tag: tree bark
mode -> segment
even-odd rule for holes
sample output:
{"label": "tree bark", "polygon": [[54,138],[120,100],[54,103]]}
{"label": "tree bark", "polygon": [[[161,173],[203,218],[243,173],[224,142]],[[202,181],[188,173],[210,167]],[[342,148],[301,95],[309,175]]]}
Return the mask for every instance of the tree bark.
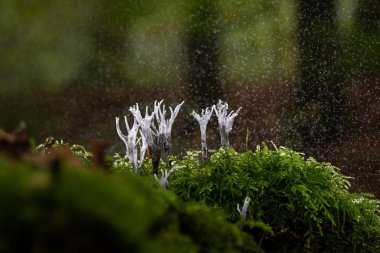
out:
{"label": "tree bark", "polygon": [[347,107],[343,97],[345,78],[343,70],[340,65],[341,46],[340,48],[336,16],[336,2],[333,0],[299,0],[298,4],[297,29],[297,39],[299,47],[300,57],[299,89],[297,96],[297,104],[300,112],[297,124],[297,129],[305,146],[314,145],[327,144],[336,140],[343,134],[345,127],[345,118],[347,114]]}
{"label": "tree bark", "polygon": [[360,0],[358,4],[356,15],[357,23],[359,27],[360,30],[364,32],[375,32],[379,33],[380,29],[380,1],[378,0]]}
{"label": "tree bark", "polygon": [[209,107],[216,103],[223,93],[222,88],[222,84],[219,71],[219,61],[220,47],[219,43],[220,29],[218,24],[217,9],[215,1],[211,0],[195,0],[190,2],[190,11],[186,29],[186,42],[188,63],[189,89],[190,104],[194,110]]}

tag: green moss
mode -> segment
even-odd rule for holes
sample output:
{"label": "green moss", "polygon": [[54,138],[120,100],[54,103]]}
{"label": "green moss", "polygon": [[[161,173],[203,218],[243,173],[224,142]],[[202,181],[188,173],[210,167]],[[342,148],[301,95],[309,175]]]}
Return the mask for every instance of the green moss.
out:
{"label": "green moss", "polygon": [[229,215],[229,219],[236,222],[241,218],[236,210],[237,203],[241,205],[246,195],[251,198],[247,219],[261,222],[270,226],[273,233],[248,229],[268,252],[277,251],[285,252],[310,250],[314,252],[336,252],[353,249],[357,251],[376,252],[380,251],[380,218],[378,214],[379,201],[368,194],[349,193],[349,177],[344,176],[338,169],[330,164],[317,162],[313,158],[305,159],[302,154],[282,147],[270,150],[265,144],[263,148],[258,147],[255,152],[249,151],[240,154],[231,149],[217,151],[203,167],[199,162],[199,152],[188,152],[184,159],[175,162],[186,167],[173,174],[171,181],[171,190],[179,196],[184,201],[194,200],[204,202],[209,206],[224,209]]}
{"label": "green moss", "polygon": [[227,222],[223,214],[200,204],[182,203],[171,193],[156,187],[152,178],[137,176],[128,173],[116,174],[69,166],[62,162],[58,169],[44,168],[28,162],[14,162],[0,157],[0,252],[166,252],[261,252],[250,235],[242,231],[234,224]]}

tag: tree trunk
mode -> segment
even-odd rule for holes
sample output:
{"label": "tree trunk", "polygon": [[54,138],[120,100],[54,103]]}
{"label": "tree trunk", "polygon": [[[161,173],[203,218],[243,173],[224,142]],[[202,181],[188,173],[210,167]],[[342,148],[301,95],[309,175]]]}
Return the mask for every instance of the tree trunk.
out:
{"label": "tree trunk", "polygon": [[219,70],[219,40],[220,30],[218,24],[216,2],[212,0],[195,0],[190,2],[190,11],[189,18],[186,29],[186,40],[188,63],[189,87],[190,105],[195,109],[206,108],[216,103],[223,93]]}
{"label": "tree trunk", "polygon": [[336,2],[333,0],[327,0],[323,1],[319,0],[299,0],[298,4],[297,29],[297,37],[300,54],[300,71],[299,88],[297,96],[297,104],[300,112],[297,124],[297,129],[305,146],[312,146],[330,143],[338,138],[343,134],[347,112],[343,94],[345,78],[343,70],[340,66],[339,59],[341,52],[339,41],[336,17]]}
{"label": "tree trunk", "polygon": [[356,14],[357,23],[359,27],[360,30],[366,32],[377,32],[377,34],[380,30],[380,1],[378,0],[360,0],[358,4],[358,6]]}

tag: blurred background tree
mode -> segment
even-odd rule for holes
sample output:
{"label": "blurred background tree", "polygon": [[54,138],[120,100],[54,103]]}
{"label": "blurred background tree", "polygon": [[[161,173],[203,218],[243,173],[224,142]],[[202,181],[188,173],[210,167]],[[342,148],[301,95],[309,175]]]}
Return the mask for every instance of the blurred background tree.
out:
{"label": "blurred background tree", "polygon": [[207,0],[196,0],[190,2],[188,18],[185,29],[185,33],[188,61],[189,89],[189,101],[194,109],[198,111],[203,108],[210,107],[223,97],[222,81],[220,77],[220,68],[219,64],[220,52],[220,44],[219,39],[221,31],[220,22],[218,15],[217,1]]}
{"label": "blurred background tree", "polygon": [[[153,2],[145,1],[136,1],[102,0],[88,3],[87,7],[90,13],[82,25],[86,27],[86,35],[89,41],[86,47],[90,48],[90,54],[83,60],[77,75],[71,79],[57,95],[60,106],[57,110],[57,114],[66,119],[64,127],[71,126],[64,131],[74,132],[81,136],[88,136],[88,127],[92,128],[111,114],[116,115],[116,108],[121,107],[120,102],[116,98],[119,89],[129,86],[130,82],[127,75],[128,51],[128,47],[130,43],[130,31],[134,20],[149,14],[154,8]],[[109,125],[99,128],[95,137],[102,138],[101,132],[105,132],[109,130]],[[81,108],[78,110],[67,110],[71,105],[75,105]],[[93,115],[90,117],[83,117],[83,115]]]}
{"label": "blurred background tree", "polygon": [[[250,133],[248,143],[250,147],[273,140],[277,145],[286,145],[337,165],[358,178],[356,187],[380,193],[379,185],[380,149],[380,88],[379,84],[380,56],[379,0],[341,0],[317,1],[295,0],[254,0],[240,1],[222,0],[158,1],[154,0],[134,1],[114,0],[84,1],[2,0],[0,4],[0,49],[2,53],[0,64],[0,128],[9,131],[22,120],[28,123],[30,133],[40,142],[50,135],[87,146],[92,138],[107,138],[115,141],[111,151],[121,152],[121,145],[115,133],[114,117],[128,114],[128,107],[137,102],[150,106],[154,99],[164,99],[171,105],[185,99],[187,105],[173,127],[173,147],[178,154],[185,149],[198,146],[198,128],[187,127],[191,119],[186,111],[211,105],[220,97],[226,98],[232,109],[243,106],[231,136],[232,145],[238,149],[244,148],[247,128]],[[210,147],[218,147],[219,138],[214,118],[209,129]]]}
{"label": "blurred background tree", "polygon": [[357,39],[353,39],[354,43],[354,47],[359,48],[359,52],[355,53],[355,57],[360,56],[357,58],[351,60],[356,63],[356,68],[361,70],[360,71],[356,71],[360,76],[365,77],[363,76],[372,77],[378,75],[380,67],[380,54],[379,52],[380,48],[379,44],[380,26],[380,2],[375,0],[359,0],[356,10],[354,14],[355,16],[356,29],[351,36]]}
{"label": "blurred background tree", "polygon": [[379,1],[373,0],[362,0],[358,1],[358,7],[356,12],[358,25],[362,31],[370,33],[373,32],[378,32],[379,27],[380,23],[380,5]]}
{"label": "blurred background tree", "polygon": [[346,127],[348,110],[344,95],[345,84],[346,80],[344,70],[340,64],[342,52],[341,41],[338,30],[336,1],[332,0],[326,1],[318,1],[299,0],[297,8],[297,38],[300,55],[299,68],[300,70],[299,91],[297,95],[300,119],[297,125],[298,130],[306,147],[318,148],[319,145],[328,144],[335,141],[342,136]]}

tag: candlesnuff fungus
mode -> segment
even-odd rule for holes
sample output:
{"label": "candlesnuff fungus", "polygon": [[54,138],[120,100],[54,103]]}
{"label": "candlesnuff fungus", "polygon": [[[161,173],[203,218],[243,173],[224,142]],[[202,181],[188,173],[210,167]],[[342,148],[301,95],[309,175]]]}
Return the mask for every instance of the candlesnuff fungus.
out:
{"label": "candlesnuff fungus", "polygon": [[153,131],[154,125],[153,127],[154,112],[151,114],[148,113],[148,107],[146,107],[145,117],[143,118],[140,111],[138,104],[134,106],[130,107],[129,111],[132,113],[135,119],[138,123],[140,125],[142,136],[145,136],[144,137],[149,148],[151,160],[152,160],[153,172],[153,174],[157,172],[158,172],[159,163],[161,154],[162,144],[159,139],[157,134]]}
{"label": "candlesnuff fungus", "polygon": [[213,111],[212,107],[211,109],[207,107],[204,111],[204,109],[202,109],[201,115],[197,114],[194,110],[191,114],[198,122],[200,127],[201,135],[202,155],[202,160],[204,163],[207,159],[207,150],[206,133],[207,125],[212,115]]}
{"label": "candlesnuff fungus", "polygon": [[184,102],[184,101],[176,106],[174,110],[169,105],[170,113],[170,118],[166,120],[166,114],[165,105],[163,105],[161,110],[161,108],[161,107],[163,100],[159,102],[155,101],[154,104],[154,112],[158,126],[158,132],[159,138],[163,140],[162,142],[163,146],[163,156],[164,160],[167,160],[167,157],[171,149],[171,136],[172,126],[176,117],[177,117],[179,111]]}
{"label": "candlesnuff fungus", "polygon": [[[144,136],[140,137],[142,138],[137,139],[137,135],[139,130],[139,126],[135,118],[133,123],[132,128],[130,128],[126,116],[124,116],[126,128],[127,128],[128,134],[127,136],[122,133],[120,128],[119,119],[120,118],[116,117],[116,126],[117,132],[119,136],[125,144],[126,148],[126,154],[128,158],[131,162],[133,166],[135,174],[141,172],[142,166],[144,160],[145,154],[147,148],[147,144]],[[138,145],[142,140],[142,144],[140,148],[140,162],[138,162]]]}
{"label": "candlesnuff fungus", "polygon": [[250,204],[250,198],[248,197],[246,197],[244,201],[244,203],[241,211],[240,208],[239,204],[237,204],[237,210],[239,213],[241,217],[241,218],[246,219],[246,216],[249,204]]}
{"label": "candlesnuff fungus", "polygon": [[236,112],[232,111],[227,115],[228,105],[227,103],[220,100],[219,101],[217,105],[213,105],[213,110],[215,111],[217,118],[218,116],[218,121],[221,138],[221,144],[223,149],[226,149],[229,145],[229,140],[228,136],[230,132],[232,129],[235,117],[239,115],[238,114],[241,109],[241,106]]}
{"label": "candlesnuff fungus", "polygon": [[185,166],[174,166],[173,168],[169,170],[169,172],[168,173],[167,169],[163,170],[161,170],[162,174],[161,178],[159,179],[157,175],[158,174],[154,174],[154,176],[158,183],[165,189],[167,189],[169,187],[169,183],[168,179],[171,174],[172,173],[176,170],[180,169],[181,168]]}
{"label": "candlesnuff fungus", "polygon": [[[138,104],[137,104],[129,109],[140,126],[142,134],[145,138],[150,151],[152,161],[153,169],[153,174],[157,174],[161,155],[161,152],[164,151],[165,160],[171,148],[171,134],[172,126],[177,115],[181,107],[184,102],[176,106],[174,110],[170,107],[171,116],[168,120],[164,117],[166,116],[165,104],[161,110],[161,107],[163,100],[159,102],[155,101],[154,104],[154,110],[151,115],[148,112],[148,107],[146,107],[146,111],[144,119],[141,115]],[[154,123],[154,119],[156,119],[158,125],[158,129]]]}

